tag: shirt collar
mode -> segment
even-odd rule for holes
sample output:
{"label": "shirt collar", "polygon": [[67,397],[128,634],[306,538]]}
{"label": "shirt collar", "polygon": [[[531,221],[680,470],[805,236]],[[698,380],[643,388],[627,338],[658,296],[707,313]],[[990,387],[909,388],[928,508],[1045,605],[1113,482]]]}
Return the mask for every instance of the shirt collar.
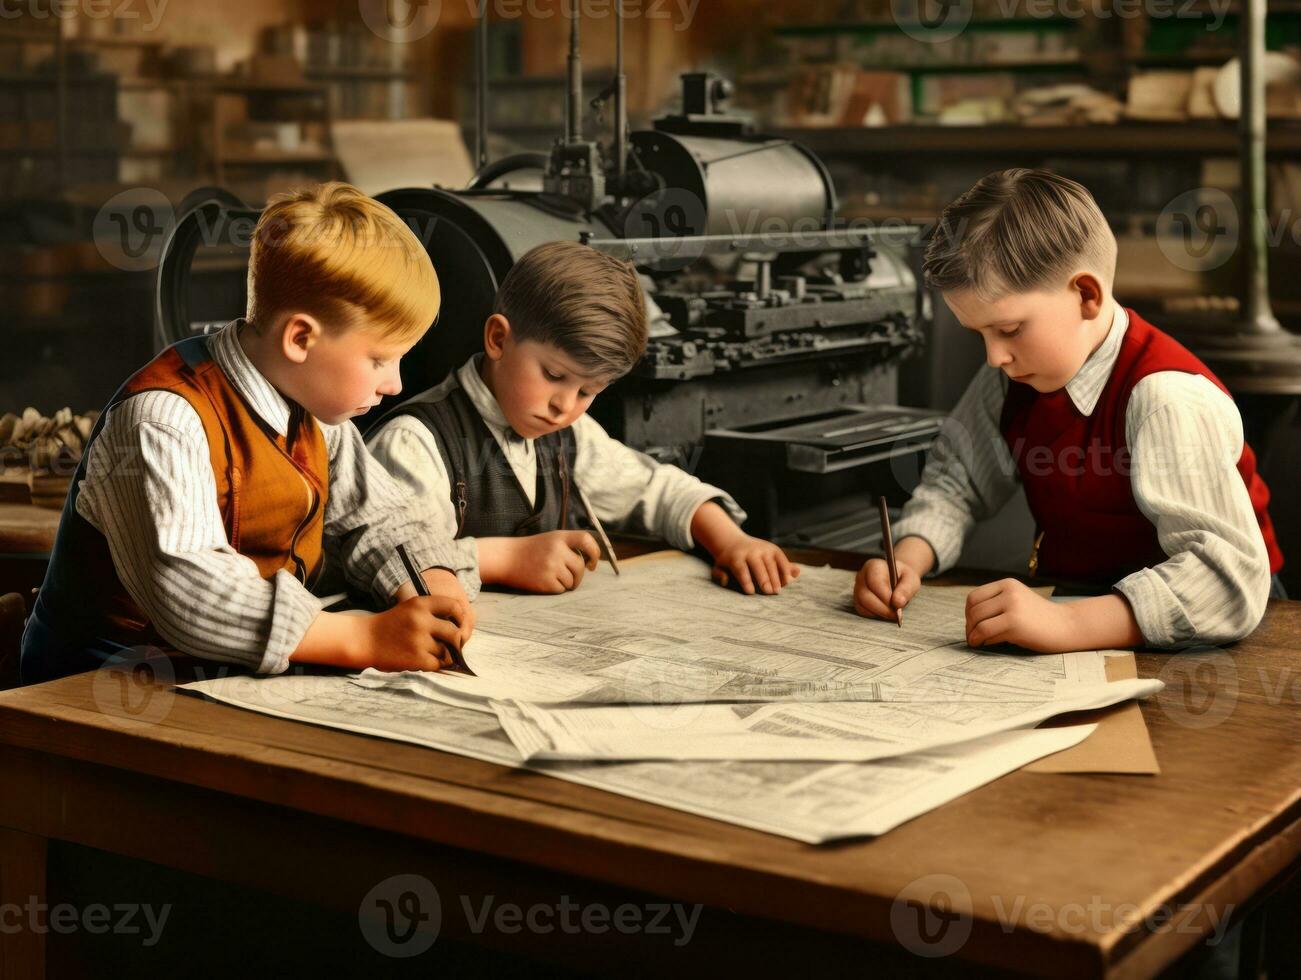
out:
{"label": "shirt collar", "polygon": [[526,447],[531,446],[532,440],[524,439],[510,425],[496,398],[486,385],[479,371],[479,367],[483,354],[472,355],[457,371],[457,379],[478,412],[491,429],[504,435],[512,441],[517,440],[523,443]]}
{"label": "shirt collar", "polygon": [[1110,329],[1100,345],[1091,353],[1075,376],[1064,387],[1076,409],[1084,416],[1091,415],[1111,374],[1120,350],[1121,344],[1129,324],[1128,314],[1124,308],[1117,303]]}
{"label": "shirt collar", "polygon": [[246,320],[239,318],[208,337],[208,351],[239,394],[253,411],[268,425],[284,438],[288,436],[291,411],[289,404],[253,364],[238,341],[239,330],[248,328]]}

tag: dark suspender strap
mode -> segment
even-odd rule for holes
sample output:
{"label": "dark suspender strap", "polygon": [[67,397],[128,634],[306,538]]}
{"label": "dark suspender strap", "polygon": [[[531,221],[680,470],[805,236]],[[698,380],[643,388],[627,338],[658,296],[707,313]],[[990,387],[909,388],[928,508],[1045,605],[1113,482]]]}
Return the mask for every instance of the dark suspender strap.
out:
{"label": "dark suspender strap", "polygon": [[208,348],[206,335],[196,335],[180,341],[172,345],[185,364],[191,368],[195,368],[211,359]]}

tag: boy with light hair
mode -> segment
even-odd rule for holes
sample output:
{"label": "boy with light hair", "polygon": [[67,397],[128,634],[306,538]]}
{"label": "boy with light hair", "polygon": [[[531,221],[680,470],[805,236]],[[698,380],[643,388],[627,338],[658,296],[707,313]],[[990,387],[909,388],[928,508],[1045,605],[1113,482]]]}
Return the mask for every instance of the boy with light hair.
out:
{"label": "boy with light hair", "polygon": [[[398,360],[419,340],[439,313],[440,285],[423,247],[392,211],[347,184],[330,183],[272,198],[256,225],[249,266],[247,315],[209,336],[194,336],[168,348],[126,382],[109,403],[89,441],[67,500],[47,575],[24,635],[21,666],[24,683],[34,683],[127,659],[135,648],[154,644],[266,674],[280,673],[294,662],[390,670],[439,668],[468,638],[474,624],[454,549],[369,455],[351,419],[400,390]],[[393,607],[372,618],[325,612],[311,590],[328,556],[340,563],[349,586]],[[395,548],[405,545],[434,595],[418,598]]]}

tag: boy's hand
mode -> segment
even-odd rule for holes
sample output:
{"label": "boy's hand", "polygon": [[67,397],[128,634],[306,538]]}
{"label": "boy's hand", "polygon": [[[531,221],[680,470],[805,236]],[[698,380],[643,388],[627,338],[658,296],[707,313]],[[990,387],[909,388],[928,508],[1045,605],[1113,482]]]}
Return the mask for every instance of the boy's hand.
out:
{"label": "boy's hand", "polygon": [[435,671],[452,664],[451,648],[460,649],[473,624],[473,611],[466,599],[440,595],[410,597],[382,613],[362,620],[363,640],[360,667],[368,666],[384,671],[421,670]]}
{"label": "boy's hand", "polygon": [[870,558],[861,568],[856,579],[853,596],[855,609],[861,615],[896,622],[897,612],[907,605],[920,589],[922,576],[912,565],[900,560],[896,554],[896,567],[898,574],[898,585],[892,590],[890,586],[889,566],[884,558]]}
{"label": "boy's hand", "polygon": [[1071,605],[1051,601],[1015,579],[1003,579],[975,589],[968,596],[966,606],[966,624],[967,642],[974,647],[1008,643],[1039,652],[1060,652],[1079,649],[1078,631]]}
{"label": "boy's hand", "polygon": [[550,532],[511,539],[512,559],[509,568],[501,583],[523,590],[537,593],[558,594],[578,588],[587,570],[596,570],[600,557],[600,549],[593,535],[584,531],[567,530]]}
{"label": "boy's hand", "polygon": [[714,553],[713,581],[725,587],[732,581],[736,582],[742,592],[748,595],[755,594],[756,589],[765,594],[775,595],[786,585],[799,576],[800,568],[789,560],[781,548],[770,542],[746,534],[738,529],[737,533]]}
{"label": "boy's hand", "polygon": [[441,596],[454,601],[457,612],[455,619],[460,625],[460,641],[457,645],[457,650],[463,650],[470,638],[477,621],[477,616],[473,606],[468,598],[460,581],[454,573],[442,568],[427,569],[421,574],[432,596]]}

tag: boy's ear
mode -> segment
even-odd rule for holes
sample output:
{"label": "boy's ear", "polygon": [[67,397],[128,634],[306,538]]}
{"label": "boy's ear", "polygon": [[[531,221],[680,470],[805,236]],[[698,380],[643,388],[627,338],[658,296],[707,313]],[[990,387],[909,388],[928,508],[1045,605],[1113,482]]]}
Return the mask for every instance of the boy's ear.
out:
{"label": "boy's ear", "polygon": [[281,352],[290,362],[301,364],[306,360],[309,351],[321,337],[323,331],[320,323],[315,318],[305,314],[293,314],[288,317],[281,331]]}
{"label": "boy's ear", "polygon": [[1096,319],[1101,313],[1105,300],[1105,290],[1099,279],[1090,272],[1078,273],[1072,281],[1072,286],[1079,294],[1082,319],[1087,320]]}
{"label": "boy's ear", "polygon": [[486,320],[484,331],[484,352],[491,360],[498,360],[503,356],[506,342],[512,332],[508,319],[501,314],[493,314]]}

